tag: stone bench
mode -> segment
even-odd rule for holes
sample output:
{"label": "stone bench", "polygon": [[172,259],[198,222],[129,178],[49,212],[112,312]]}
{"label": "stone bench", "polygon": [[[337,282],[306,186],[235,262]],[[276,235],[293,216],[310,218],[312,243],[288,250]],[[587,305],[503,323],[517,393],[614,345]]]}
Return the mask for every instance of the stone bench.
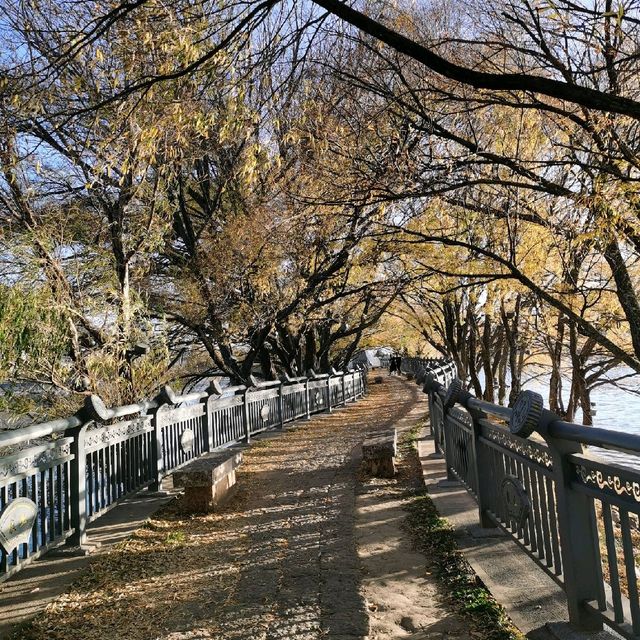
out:
{"label": "stone bench", "polygon": [[368,434],[362,446],[363,460],[363,470],[370,475],[388,478],[394,477],[396,472],[395,467],[395,459],[397,451],[397,433],[395,427],[384,431]]}
{"label": "stone bench", "polygon": [[184,510],[189,512],[198,513],[213,511],[228,495],[236,483],[236,470],[242,462],[243,456],[241,451],[229,449],[207,453],[185,465],[173,473],[173,483],[175,487],[184,487],[185,491],[183,502]]}

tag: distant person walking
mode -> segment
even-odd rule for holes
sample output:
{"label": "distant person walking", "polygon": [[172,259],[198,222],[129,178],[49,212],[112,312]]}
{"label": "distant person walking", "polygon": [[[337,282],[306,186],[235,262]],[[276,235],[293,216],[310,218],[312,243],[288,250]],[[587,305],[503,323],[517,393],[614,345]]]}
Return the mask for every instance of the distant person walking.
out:
{"label": "distant person walking", "polygon": [[389,375],[393,374],[397,371],[397,367],[398,363],[396,355],[392,355],[389,360]]}

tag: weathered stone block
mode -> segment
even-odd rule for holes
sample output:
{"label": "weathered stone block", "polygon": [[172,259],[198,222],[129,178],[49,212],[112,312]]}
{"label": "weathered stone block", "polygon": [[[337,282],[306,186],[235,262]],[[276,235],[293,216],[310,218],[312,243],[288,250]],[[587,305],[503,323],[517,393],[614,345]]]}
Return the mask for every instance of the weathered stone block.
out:
{"label": "weathered stone block", "polygon": [[242,451],[224,450],[206,454],[182,467],[173,474],[174,487],[184,487],[185,491],[183,502],[183,508],[187,511],[197,513],[212,511],[229,495],[236,483],[236,470],[242,461]]}
{"label": "weathered stone block", "polygon": [[362,446],[363,456],[363,468],[366,473],[378,477],[384,477],[389,478],[394,476],[396,472],[395,465],[395,460],[397,449],[397,433],[395,428],[387,431],[369,434]]}

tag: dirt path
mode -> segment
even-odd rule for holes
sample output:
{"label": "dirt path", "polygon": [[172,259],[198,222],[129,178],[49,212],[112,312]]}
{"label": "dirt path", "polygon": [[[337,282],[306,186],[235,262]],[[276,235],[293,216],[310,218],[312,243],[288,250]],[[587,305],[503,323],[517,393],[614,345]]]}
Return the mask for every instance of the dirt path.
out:
{"label": "dirt path", "polygon": [[[370,612],[373,620],[372,638],[416,637],[421,638],[459,637],[457,621],[425,631],[447,613],[432,603],[436,592],[425,588],[424,559],[411,551],[399,528],[401,517],[399,496],[387,493],[393,489],[358,484],[358,450],[364,434],[408,417],[418,398],[416,385],[385,376],[383,385],[372,385],[366,399],[330,415],[320,416],[252,445],[238,475],[238,493],[218,514],[186,518],[173,506],[156,515],[127,542],[94,561],[89,571],[74,588],[50,605],[31,627],[15,637],[23,639],[190,640],[202,639],[231,640],[309,640],[327,637],[336,640],[363,638],[370,633]],[[358,556],[357,537],[361,538],[361,550],[380,544],[388,562],[371,564],[368,552]],[[393,525],[387,523],[375,534],[370,510],[389,509]],[[421,604],[421,615],[405,611],[410,600],[429,598],[430,619]],[[393,596],[409,581],[415,583],[404,602]],[[359,489],[366,491],[359,499],[361,508],[356,516],[356,500]],[[367,528],[374,539],[363,535]]]}
{"label": "dirt path", "polygon": [[[364,479],[356,501],[357,513],[357,543],[363,569],[363,591],[370,613],[370,640],[382,640],[406,638],[413,640],[439,639],[464,640],[474,638],[469,629],[469,623],[461,616],[452,612],[441,596],[437,584],[428,571],[426,558],[414,549],[408,535],[403,526],[406,516],[404,494],[407,487],[417,483],[415,461],[400,460],[399,477],[391,481],[372,478]],[[400,439],[418,423],[422,423],[429,406],[424,395],[405,416],[397,421],[395,425]]]}

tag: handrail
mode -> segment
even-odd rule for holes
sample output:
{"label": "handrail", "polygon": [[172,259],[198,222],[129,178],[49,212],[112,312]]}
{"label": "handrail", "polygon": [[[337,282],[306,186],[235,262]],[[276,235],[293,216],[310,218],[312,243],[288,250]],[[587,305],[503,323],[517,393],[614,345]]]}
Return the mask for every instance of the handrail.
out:
{"label": "handrail", "polygon": [[317,380],[322,379],[326,379],[332,376],[330,375],[332,374],[328,373],[320,374],[316,373],[313,369],[309,369],[307,372],[307,378]]}
{"label": "handrail", "polygon": [[[0,448],[9,447],[24,441],[42,438],[74,428],[79,427],[88,421],[97,418],[104,420],[109,420],[131,416],[156,409],[165,401],[175,405],[201,401],[210,395],[206,392],[192,392],[184,395],[176,394],[169,385],[165,385],[154,399],[141,401],[141,402],[107,408],[97,394],[88,396],[83,407],[70,417],[60,418],[15,429],[0,432]],[[254,377],[255,383],[250,388],[245,385],[237,385],[219,389],[214,392],[219,395],[241,392],[251,389],[263,389],[280,386],[281,381],[272,381],[258,382]],[[308,379],[320,380],[329,378],[333,375],[343,375],[341,371],[337,374],[317,374],[310,369],[311,378],[303,377],[291,378],[287,377],[287,382],[291,383],[304,381]]]}
{"label": "handrail", "polygon": [[[457,379],[451,383],[449,401],[450,406],[457,403],[469,410],[479,411],[499,417],[509,422],[513,433],[526,437],[533,431],[537,431],[543,438],[546,436],[578,443],[585,446],[593,446],[626,453],[640,453],[640,435],[566,422],[559,416],[544,408],[541,395],[527,390],[520,393],[513,408],[478,399],[463,389],[461,381]],[[516,427],[528,418],[536,422],[527,434]],[[519,405],[529,407],[531,412],[523,417],[521,414],[513,415]]]}
{"label": "handrail", "polygon": [[[449,379],[452,363],[423,363],[421,367],[408,361],[406,368],[421,372],[417,376],[429,398],[431,432],[437,453],[444,453],[448,480],[459,480],[477,501],[480,527],[500,527],[519,543],[535,562],[562,586],[566,594],[570,623],[579,629],[593,631],[607,624],[624,637],[633,640],[640,639],[640,604],[633,536],[640,525],[640,471],[584,452],[583,446],[592,446],[634,455],[640,454],[640,436],[568,422],[544,407],[543,399],[539,394],[526,390],[519,394],[512,408],[475,398],[458,378]],[[469,415],[463,419],[453,409],[457,405],[464,407]],[[508,425],[491,422],[487,416],[496,416]],[[535,434],[541,436],[544,442],[528,439]],[[624,584],[619,568],[624,567]]]}
{"label": "handrail", "polygon": [[495,404],[482,400],[471,397],[467,402],[467,407],[469,408],[502,418],[508,421],[511,418],[512,412],[511,408]]}
{"label": "handrail", "polygon": [[[638,435],[571,423],[559,419],[549,422],[546,428],[546,432],[550,437],[576,442],[588,446],[593,446],[628,453],[640,453],[640,436]],[[538,431],[543,435],[544,428]]]}
{"label": "handrail", "polygon": [[83,413],[80,412],[70,417],[52,420],[47,422],[27,426],[18,429],[0,432],[0,447],[9,447],[24,441],[40,438],[81,426],[86,421],[83,417]]}
{"label": "handrail", "polygon": [[284,374],[283,379],[284,377],[284,381],[291,383],[303,382],[307,380],[306,376],[304,376],[292,377],[287,374]]}
{"label": "handrail", "polygon": [[[354,371],[335,372],[300,378],[260,382],[251,377],[248,385],[237,385],[223,389],[214,380],[205,392],[178,394],[169,386],[164,386],[154,398],[130,404],[108,408],[98,395],[86,396],[83,408],[71,416],[0,433],[0,446],[6,451],[0,458],[0,522],[21,522],[19,529],[3,530],[0,539],[0,582],[52,547],[66,542],[76,545],[85,543],[88,523],[104,514],[118,502],[144,488],[159,489],[163,478],[207,452],[241,442],[249,443],[254,436],[266,430],[283,428],[284,424],[343,406],[362,397],[367,391],[366,368],[359,367]],[[28,511],[7,513],[11,509]]]}

